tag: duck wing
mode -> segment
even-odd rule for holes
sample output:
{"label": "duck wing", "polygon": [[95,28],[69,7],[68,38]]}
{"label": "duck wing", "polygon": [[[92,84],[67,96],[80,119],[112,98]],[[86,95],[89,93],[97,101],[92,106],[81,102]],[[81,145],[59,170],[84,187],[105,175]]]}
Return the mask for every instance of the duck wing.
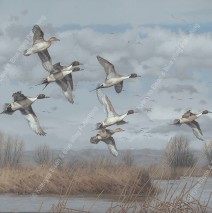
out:
{"label": "duck wing", "polygon": [[38,25],[34,25],[33,30],[32,28],[33,35],[34,33],[33,40],[33,44],[34,44],[44,41],[44,34],[40,27]]}
{"label": "duck wing", "polygon": [[202,131],[198,122],[194,120],[195,121],[193,121],[190,123],[185,123],[190,127],[191,127],[194,134],[199,140],[205,141],[205,139],[204,139]]}
{"label": "duck wing", "polygon": [[74,102],[72,91],[73,86],[72,75],[70,78],[70,73],[67,77],[66,75],[62,80],[57,80],[56,83],[60,86],[63,91],[64,94],[69,102],[73,104]]}
{"label": "duck wing", "polygon": [[183,114],[182,118],[188,118],[197,114],[192,113],[191,110],[188,110],[187,112]]}
{"label": "duck wing", "polygon": [[61,70],[65,67],[61,65],[59,61],[58,63],[54,64],[53,67],[54,69],[58,70],[62,71]]}
{"label": "duck wing", "polygon": [[22,109],[20,110],[23,115],[24,115],[27,120],[30,127],[36,134],[40,135],[45,136],[46,134],[41,127],[39,123],[38,119],[31,106],[27,107],[26,109]]}
{"label": "duck wing", "polygon": [[99,62],[103,67],[105,71],[106,75],[106,79],[109,79],[113,77],[118,75],[115,69],[114,65],[105,59],[99,56],[97,56],[97,59]]}
{"label": "duck wing", "polygon": [[118,94],[119,93],[122,91],[123,87],[123,81],[122,81],[119,83],[114,85],[115,90]]}
{"label": "duck wing", "polygon": [[12,96],[14,100],[14,102],[25,100],[27,97],[20,92],[22,91],[19,91],[14,93],[13,92]]}
{"label": "duck wing", "polygon": [[42,63],[42,65],[46,71],[51,72],[54,70],[54,66],[53,68],[51,57],[47,49],[43,51],[37,53]]}
{"label": "duck wing", "polygon": [[113,117],[118,115],[115,111],[111,102],[107,96],[103,93],[101,89],[97,89],[96,91],[99,102],[104,105],[107,115],[107,117]]}
{"label": "duck wing", "polygon": [[118,156],[118,151],[116,146],[115,141],[113,137],[110,137],[104,140],[105,144],[106,143],[111,154],[116,157]]}

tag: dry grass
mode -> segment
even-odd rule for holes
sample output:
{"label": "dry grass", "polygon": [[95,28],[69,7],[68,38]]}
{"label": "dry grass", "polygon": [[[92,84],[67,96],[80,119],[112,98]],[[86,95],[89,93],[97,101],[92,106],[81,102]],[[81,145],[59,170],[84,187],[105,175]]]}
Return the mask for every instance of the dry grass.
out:
{"label": "dry grass", "polygon": [[[182,213],[186,212],[189,213],[199,213],[212,212],[212,207],[211,209],[208,205],[212,196],[210,195],[205,203],[200,202],[203,191],[206,183],[211,174],[208,175],[204,183],[202,183],[201,189],[198,193],[198,198],[191,196],[193,191],[197,184],[194,180],[195,173],[201,172],[197,170],[197,162],[194,166],[186,169],[179,170],[178,173],[184,173],[182,178],[179,180],[174,180],[176,188],[173,188],[174,184],[169,185],[169,181],[167,181],[167,186],[160,191],[163,192],[163,197],[158,190],[155,190],[155,186],[151,184],[148,187],[148,193],[146,193],[142,200],[138,198],[141,192],[149,183],[151,179],[146,177],[144,182],[137,192],[137,196],[135,192],[137,188],[137,183],[131,184],[131,191],[125,191],[128,185],[128,183],[123,189],[119,196],[119,200],[114,203],[111,203],[111,207],[104,212],[109,213],[125,213],[129,212],[134,213]],[[67,202],[69,198],[65,196],[60,199],[58,203],[53,206],[50,210],[50,212],[58,212],[62,213],[71,212],[85,212],[89,213],[92,212],[92,206],[88,209],[81,209],[77,210],[67,207]],[[191,183],[188,187],[187,182],[183,182],[185,177],[191,178]],[[152,175],[157,173],[161,168],[155,168],[154,173],[152,170]],[[68,195],[72,187],[71,185],[67,190]],[[159,186],[161,181],[161,179],[156,181]],[[162,178],[164,176],[163,172],[159,172]],[[97,199],[101,198],[101,192]],[[209,171],[208,168],[203,171]],[[180,184],[183,183],[183,185]]]}
{"label": "dry grass", "polygon": [[[48,182],[46,182],[39,194],[57,194],[61,195],[67,193],[67,186],[72,185],[68,193],[69,195],[86,194],[98,194],[102,192],[102,190],[104,194],[120,194],[125,187],[125,193],[130,193],[132,190],[132,186],[137,185],[136,189],[133,189],[134,193],[138,193],[142,194],[149,190],[148,188],[152,187],[151,181],[141,190],[144,184],[149,178],[148,172],[142,168],[142,170],[136,167],[121,166],[115,165],[111,165],[104,161],[93,161],[89,163],[80,164],[76,164],[72,167],[66,167],[54,170]],[[14,168],[8,167],[0,168],[0,193],[7,193],[30,194],[35,193],[35,191],[44,180],[49,170],[49,166],[45,165],[45,166]]]}

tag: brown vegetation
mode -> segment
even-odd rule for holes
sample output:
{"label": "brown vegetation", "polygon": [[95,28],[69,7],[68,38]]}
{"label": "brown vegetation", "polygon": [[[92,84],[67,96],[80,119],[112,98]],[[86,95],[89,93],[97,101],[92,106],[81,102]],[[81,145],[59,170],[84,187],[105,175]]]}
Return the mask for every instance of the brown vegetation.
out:
{"label": "brown vegetation", "polygon": [[[77,194],[97,194],[101,192],[108,194],[120,194],[125,187],[126,194],[133,189],[134,193],[138,193],[142,194],[149,190],[147,189],[152,186],[151,181],[144,187],[143,186],[149,178],[148,171],[134,167],[120,166],[108,166],[108,164],[104,165],[102,161],[95,161],[88,163],[80,164],[76,164],[74,168],[62,167],[64,168],[56,169],[51,173],[48,166],[42,166],[23,168],[14,168],[6,167],[0,169],[0,193],[10,193],[29,194],[36,193],[36,190],[39,186],[45,179],[48,174],[51,174],[49,179],[44,185],[38,194],[62,194],[66,193],[67,188],[71,183],[71,188],[69,192],[70,195]],[[142,186],[144,188],[141,190]],[[137,186],[134,188],[132,187]]]}

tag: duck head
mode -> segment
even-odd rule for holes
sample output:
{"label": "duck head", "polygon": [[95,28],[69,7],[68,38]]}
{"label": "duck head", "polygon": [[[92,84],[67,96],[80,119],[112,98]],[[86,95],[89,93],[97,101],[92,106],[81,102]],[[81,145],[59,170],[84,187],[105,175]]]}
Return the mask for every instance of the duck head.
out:
{"label": "duck head", "polygon": [[55,37],[50,37],[48,41],[50,42],[55,41],[61,41]]}
{"label": "duck head", "polygon": [[212,112],[208,111],[209,110],[205,110],[201,113],[204,114],[212,113]]}
{"label": "duck head", "polygon": [[127,113],[127,115],[130,115],[136,113],[134,110],[129,110]]}
{"label": "duck head", "polygon": [[50,98],[44,94],[39,94],[37,97],[37,99],[39,99]]}
{"label": "duck head", "polygon": [[142,76],[135,73],[133,73],[129,75],[129,78],[133,78],[140,77]]}
{"label": "duck head", "polygon": [[70,64],[73,66],[75,66],[84,65],[78,61],[74,61]]}

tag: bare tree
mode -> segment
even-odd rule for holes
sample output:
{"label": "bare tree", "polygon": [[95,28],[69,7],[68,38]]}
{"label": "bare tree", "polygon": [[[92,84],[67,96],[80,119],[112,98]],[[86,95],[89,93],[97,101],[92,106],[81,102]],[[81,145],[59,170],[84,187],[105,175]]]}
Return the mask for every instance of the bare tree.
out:
{"label": "bare tree", "polygon": [[190,148],[189,143],[189,139],[184,136],[177,136],[175,137],[170,139],[170,140],[165,150],[165,157],[166,161],[172,168],[183,167],[191,167],[195,164],[196,160],[195,156],[194,158],[194,153],[192,149]]}
{"label": "bare tree", "polygon": [[21,166],[22,161],[23,157],[23,142],[18,138],[16,138],[9,136],[6,138],[4,137],[2,133],[0,133],[0,163],[1,167],[9,166],[12,167],[17,167]]}
{"label": "bare tree", "polygon": [[48,164],[52,162],[52,153],[49,147],[50,146],[48,146],[44,144],[44,145],[39,146],[35,151],[34,156],[34,161],[39,165],[41,165]]}
{"label": "bare tree", "polygon": [[122,159],[123,163],[128,166],[133,166],[133,165],[135,161],[134,156],[133,158],[132,151],[130,150],[128,150],[123,154]]}

